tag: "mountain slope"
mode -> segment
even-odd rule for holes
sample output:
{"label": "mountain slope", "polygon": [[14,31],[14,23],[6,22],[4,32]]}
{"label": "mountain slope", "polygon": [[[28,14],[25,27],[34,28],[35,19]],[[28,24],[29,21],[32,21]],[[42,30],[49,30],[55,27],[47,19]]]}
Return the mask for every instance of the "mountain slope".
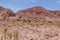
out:
{"label": "mountain slope", "polygon": [[59,20],[60,18],[60,10],[53,10],[55,11],[51,10],[48,10],[42,7],[38,6],[30,8],[23,10],[21,10],[15,13],[9,9],[1,7],[0,8],[0,19],[13,20],[24,20],[22,19],[29,20]]}

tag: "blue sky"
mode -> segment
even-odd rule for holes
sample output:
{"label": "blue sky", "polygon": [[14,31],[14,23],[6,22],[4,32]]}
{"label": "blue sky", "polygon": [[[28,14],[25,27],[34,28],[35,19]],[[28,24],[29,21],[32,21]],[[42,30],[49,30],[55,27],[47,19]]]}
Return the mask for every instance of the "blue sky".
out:
{"label": "blue sky", "polygon": [[10,8],[12,10],[16,12],[16,11],[25,9],[35,6],[41,6],[47,9],[52,10],[60,10],[60,0],[0,0],[0,6],[2,6],[6,8]]}

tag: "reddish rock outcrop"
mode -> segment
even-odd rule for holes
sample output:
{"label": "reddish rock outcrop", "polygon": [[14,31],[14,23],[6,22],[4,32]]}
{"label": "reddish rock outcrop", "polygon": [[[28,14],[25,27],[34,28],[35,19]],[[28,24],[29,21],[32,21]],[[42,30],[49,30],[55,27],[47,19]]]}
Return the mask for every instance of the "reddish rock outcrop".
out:
{"label": "reddish rock outcrop", "polygon": [[4,19],[8,20],[10,16],[11,17],[12,15],[12,17],[15,16],[14,12],[9,9],[8,9],[1,7],[0,8],[0,19]]}
{"label": "reddish rock outcrop", "polygon": [[38,7],[27,8],[29,9],[18,11],[16,14],[16,16],[20,19],[31,19],[29,20],[36,19],[44,19],[43,13],[45,16],[45,14],[47,11],[47,10],[41,7],[36,6]]}
{"label": "reddish rock outcrop", "polygon": [[23,10],[19,10],[21,11],[16,12],[16,14],[12,11],[9,9],[5,9],[7,8],[0,7],[0,19],[13,20],[20,20],[24,19],[33,20],[59,20],[60,18],[60,10],[53,10],[55,11],[45,9],[45,8],[38,6],[30,8]]}
{"label": "reddish rock outcrop", "polygon": [[55,20],[53,19],[59,19],[60,17],[60,11],[58,10],[53,11],[51,10],[47,10],[42,7],[37,6],[35,7],[29,8],[25,10],[18,11],[16,14],[16,15],[20,20],[23,19],[32,19],[30,20],[34,19],[41,20],[41,19],[46,20],[51,19]]}

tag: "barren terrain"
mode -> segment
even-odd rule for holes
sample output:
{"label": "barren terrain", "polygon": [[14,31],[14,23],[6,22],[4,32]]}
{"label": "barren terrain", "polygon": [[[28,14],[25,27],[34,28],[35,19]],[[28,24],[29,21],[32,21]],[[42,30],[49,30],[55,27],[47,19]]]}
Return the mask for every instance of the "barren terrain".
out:
{"label": "barren terrain", "polygon": [[60,21],[53,21],[55,22],[47,21],[30,21],[32,22],[26,21],[0,21],[0,40],[60,40],[60,30],[59,32],[60,28],[60,22],[59,24]]}
{"label": "barren terrain", "polygon": [[0,40],[60,40],[60,10],[54,10],[56,11],[48,10],[47,10],[41,7],[34,7],[23,10],[19,11],[15,13],[9,9],[8,9],[1,7],[0,8]]}

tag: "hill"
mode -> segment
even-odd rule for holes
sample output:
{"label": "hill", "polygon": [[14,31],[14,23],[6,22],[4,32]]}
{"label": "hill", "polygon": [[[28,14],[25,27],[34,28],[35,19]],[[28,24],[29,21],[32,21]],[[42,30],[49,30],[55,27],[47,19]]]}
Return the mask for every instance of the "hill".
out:
{"label": "hill", "polygon": [[38,6],[30,8],[23,10],[21,10],[15,13],[9,9],[1,7],[0,8],[0,19],[13,20],[23,20],[21,19],[30,20],[60,20],[60,10],[53,10],[55,11],[51,10],[48,10],[42,7]]}

